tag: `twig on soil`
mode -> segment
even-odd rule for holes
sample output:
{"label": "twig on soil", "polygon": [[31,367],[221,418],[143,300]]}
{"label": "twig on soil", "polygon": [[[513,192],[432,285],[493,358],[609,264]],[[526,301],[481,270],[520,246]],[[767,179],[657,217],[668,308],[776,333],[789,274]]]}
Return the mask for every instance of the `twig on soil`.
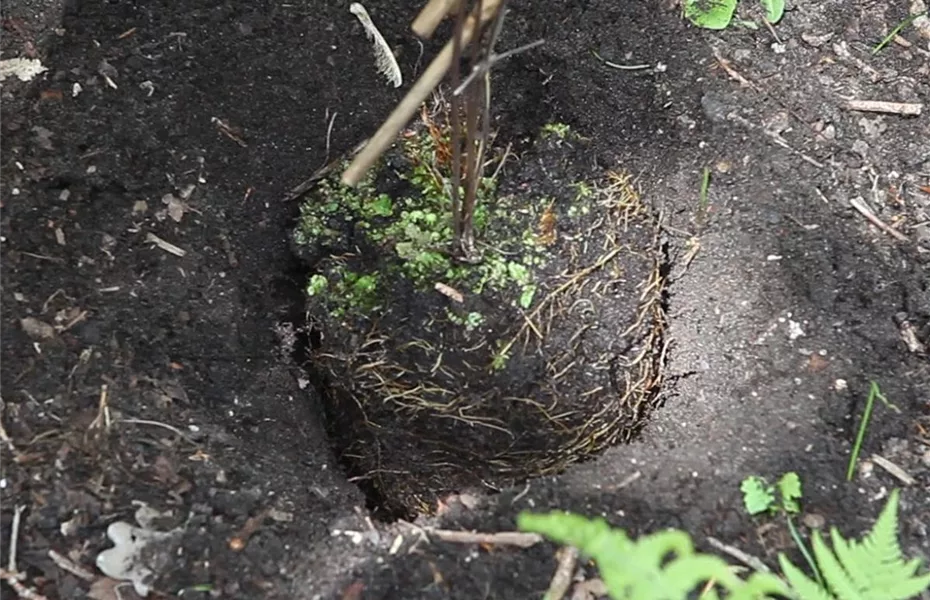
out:
{"label": "twig on soil", "polygon": [[20,582],[21,574],[0,568],[0,579],[4,580],[16,592],[18,597],[27,600],[48,600],[46,596],[40,594],[32,589],[26,587]]}
{"label": "twig on soil", "polygon": [[771,572],[768,566],[758,558],[748,554],[731,545],[728,545],[713,537],[707,537],[708,543],[716,549],[729,555],[757,571],[767,573]]}
{"label": "twig on soil", "polygon": [[630,71],[647,69],[651,67],[651,65],[647,64],[625,65],[612,62],[605,59],[598,54],[597,51],[592,50],[592,55],[607,66],[614,69]]}
{"label": "twig on soil", "polygon": [[873,454],[871,458],[873,462],[884,469],[899,480],[906,485],[913,485],[917,481],[903,469],[889,460],[877,454]]}
{"label": "twig on soil", "polygon": [[751,81],[735,70],[727,59],[725,59],[717,48],[713,48],[713,54],[718,63],[730,77],[744,86],[759,92],[758,87]]}
{"label": "twig on soil", "polygon": [[132,418],[123,418],[117,422],[122,423],[141,425],[147,425],[161,427],[170,431],[182,438],[193,444],[194,443],[184,432],[177,428],[168,424],[157,421],[151,420]]}
{"label": "twig on soil", "polygon": [[154,244],[165,251],[179,257],[183,257],[186,255],[186,251],[166,241],[152,233],[146,233],[146,241]]}
{"label": "twig on soil", "polygon": [[17,568],[16,564],[17,560],[17,553],[18,537],[22,514],[27,507],[23,505],[20,505],[15,508],[11,530],[11,535],[9,547],[8,568],[9,572],[13,573],[17,573]]}
{"label": "twig on soil", "polygon": [[228,542],[229,547],[234,551],[240,551],[244,549],[249,539],[261,526],[272,509],[266,508],[254,516],[248,518],[240,530]]}
{"label": "twig on soil", "polygon": [[880,101],[858,100],[848,100],[846,108],[850,110],[866,112],[874,112],[890,114],[895,114],[903,116],[918,116],[922,113],[923,103],[907,103]]}
{"label": "twig on soil", "polygon": [[561,548],[557,568],[553,576],[547,591],[543,597],[547,600],[562,600],[571,585],[579,554],[578,549],[571,546]]}
{"label": "twig on soil", "polygon": [[88,427],[88,432],[102,427],[108,432],[112,425],[111,417],[108,404],[108,388],[107,384],[102,384],[100,394],[98,408],[98,414]]}
{"label": "twig on soil", "polygon": [[242,138],[236,130],[224,121],[216,117],[212,117],[211,122],[216,125],[219,131],[234,141],[243,148],[248,147],[247,143]]}
{"label": "twig on soil", "polygon": [[62,259],[57,257],[53,257],[34,253],[26,251],[21,251],[20,253],[27,256],[38,259],[58,263],[62,263],[65,261]]}
{"label": "twig on soil", "polygon": [[339,112],[334,112],[332,116],[329,121],[327,129],[325,144],[325,157],[323,167],[329,161],[331,145],[331,136],[335,120]]}
{"label": "twig on soil", "polygon": [[[284,198],[284,201],[291,201],[297,199],[311,189],[317,182],[321,180],[338,165],[341,164],[342,158],[337,158],[318,169],[307,179],[294,188],[292,188]],[[368,142],[367,138],[355,146],[349,153],[353,158]]]}
{"label": "twig on soil", "polygon": [[28,600],[47,600],[46,597],[20,583],[25,574],[19,573],[16,565],[17,559],[17,551],[18,537],[22,514],[26,508],[23,504],[15,508],[10,536],[8,568],[4,569],[0,568],[0,579],[6,581],[10,587],[12,587],[19,597]]}
{"label": "twig on soil", "polygon": [[86,581],[91,582],[97,579],[96,575],[88,570],[67,558],[54,550],[48,550],[48,557],[60,568]]}
{"label": "twig on soil", "polygon": [[887,234],[900,241],[906,242],[909,239],[903,234],[885,223],[875,215],[873,211],[868,207],[862,199],[857,197],[850,199],[850,205],[854,208],[874,225]]}
{"label": "twig on soil", "polygon": [[818,168],[824,168],[824,165],[815,159],[806,154],[791,147],[787,141],[779,134],[772,132],[766,132],[776,144],[786,149],[799,156],[801,159]]}
{"label": "twig on soil", "polygon": [[449,530],[435,529],[428,529],[427,534],[446,542],[457,543],[466,543],[500,545],[510,545],[527,548],[544,540],[541,535],[533,533],[511,532],[485,533]]}

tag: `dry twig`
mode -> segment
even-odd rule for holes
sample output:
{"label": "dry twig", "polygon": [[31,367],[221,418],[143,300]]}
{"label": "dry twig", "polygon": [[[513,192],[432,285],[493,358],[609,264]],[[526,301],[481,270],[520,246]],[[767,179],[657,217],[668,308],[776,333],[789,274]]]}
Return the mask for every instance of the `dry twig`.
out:
{"label": "dry twig", "polygon": [[869,112],[874,112],[899,115],[904,116],[918,116],[922,113],[923,103],[909,103],[878,101],[858,100],[848,100],[846,107],[850,110]]}
{"label": "dry twig", "polygon": [[509,532],[485,533],[449,530],[435,529],[428,529],[427,534],[446,542],[457,543],[468,543],[498,545],[510,545],[527,548],[543,541],[543,537],[535,533]]}
{"label": "dry twig", "polygon": [[898,479],[906,485],[914,485],[917,481],[902,468],[896,464],[880,455],[874,454],[871,456],[872,462],[879,466]]}
{"label": "dry twig", "polygon": [[154,234],[150,232],[146,234],[146,241],[154,244],[161,249],[169,253],[179,257],[183,257],[186,255],[186,251],[168,242]]}
{"label": "dry twig", "polygon": [[880,220],[865,203],[862,199],[857,197],[850,199],[850,205],[855,209],[874,225],[889,235],[900,241],[906,242],[908,237]]}
{"label": "dry twig", "polygon": [[769,567],[759,559],[740,550],[734,546],[728,545],[713,537],[707,537],[708,543],[716,549],[729,555],[759,572],[770,572]]}
{"label": "dry twig", "polygon": [[9,548],[8,568],[4,569],[0,568],[0,579],[4,580],[17,594],[21,598],[28,600],[46,600],[46,597],[40,594],[34,590],[25,586],[21,581],[24,577],[23,573],[19,573],[16,565],[17,559],[17,550],[19,530],[21,522],[21,517],[26,507],[22,505],[15,508],[11,530]]}
{"label": "dry twig", "polygon": [[77,564],[54,550],[48,550],[48,557],[60,568],[86,581],[90,582],[96,580],[97,576],[92,572],[82,566]]}
{"label": "dry twig", "polygon": [[557,568],[553,576],[548,589],[544,597],[548,600],[561,600],[570,588],[577,563],[579,555],[578,549],[574,547],[568,546],[561,549]]}

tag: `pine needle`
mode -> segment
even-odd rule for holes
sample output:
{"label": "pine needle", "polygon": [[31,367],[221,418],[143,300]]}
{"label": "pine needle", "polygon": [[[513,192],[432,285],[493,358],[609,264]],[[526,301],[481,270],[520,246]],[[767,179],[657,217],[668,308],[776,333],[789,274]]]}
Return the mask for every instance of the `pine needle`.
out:
{"label": "pine needle", "polygon": [[364,28],[367,36],[373,43],[377,70],[395,87],[400,87],[402,83],[402,74],[392,51],[382,35],[376,27],[367,11],[362,4],[355,2],[350,5],[350,12],[356,15]]}

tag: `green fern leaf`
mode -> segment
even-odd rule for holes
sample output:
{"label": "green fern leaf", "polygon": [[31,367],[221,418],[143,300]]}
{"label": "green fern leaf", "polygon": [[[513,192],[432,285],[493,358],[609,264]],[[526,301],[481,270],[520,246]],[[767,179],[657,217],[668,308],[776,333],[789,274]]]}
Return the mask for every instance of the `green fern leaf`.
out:
{"label": "green fern leaf", "polygon": [[916,574],[921,565],[917,559],[905,562],[897,538],[899,492],[894,490],[872,529],[861,542],[846,540],[835,528],[831,529],[832,552],[818,531],[811,538],[817,563],[833,595],[822,589],[792,564],[782,554],[779,559],[784,575],[793,588],[800,593],[801,598],[815,600],[906,600],[930,588],[930,573],[918,577]]}
{"label": "green fern leaf", "polygon": [[785,594],[788,590],[782,581],[770,575],[758,574],[745,583],[733,573],[727,563],[718,557],[696,553],[689,535],[682,531],[670,530],[644,536],[637,540],[632,540],[621,530],[612,528],[602,519],[591,520],[575,514],[554,512],[546,515],[526,513],[518,515],[518,525],[521,530],[541,533],[555,541],[576,547],[595,561],[612,598],[619,600],[682,600],[698,585],[709,580],[731,592],[727,600],[758,600],[768,594]]}
{"label": "green fern leaf", "polygon": [[807,600],[836,600],[833,596],[825,590],[815,581],[809,577],[791,562],[782,554],[779,558],[780,567],[783,574],[792,587],[797,593],[798,597]]}
{"label": "green fern leaf", "polygon": [[[855,584],[843,566],[826,544],[819,531],[815,531],[812,537],[812,547],[817,564],[828,586],[840,600],[865,600],[860,594]],[[854,570],[860,566],[854,561],[849,567]]]}

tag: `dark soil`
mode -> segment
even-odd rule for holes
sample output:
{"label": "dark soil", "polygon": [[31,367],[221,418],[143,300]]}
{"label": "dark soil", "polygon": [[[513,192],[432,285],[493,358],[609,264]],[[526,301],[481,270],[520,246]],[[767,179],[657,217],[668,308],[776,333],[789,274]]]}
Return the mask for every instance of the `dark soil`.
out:
{"label": "dark soil", "polygon": [[[424,541],[412,526],[368,521],[364,495],[343,473],[332,451],[319,400],[292,352],[302,344],[291,335],[302,322],[306,271],[286,244],[298,207],[281,199],[320,166],[371,134],[438,46],[420,48],[407,31],[416,9],[372,1],[368,11],[398,52],[407,82],[400,91],[386,86],[373,67],[370,47],[344,1],[310,5],[214,1],[130,4],[87,0],[48,6],[23,0],[3,5],[24,27],[4,22],[3,58],[35,52],[50,70],[31,83],[4,81],[2,192],[3,423],[13,449],[3,443],[2,540],[8,549],[14,506],[25,506],[16,562],[26,584],[51,598],[82,598],[92,583],[54,564],[50,549],[91,570],[110,522],[132,519],[137,500],[171,512],[170,526],[187,523],[182,549],[155,583],[167,595],[207,583],[222,598],[540,598],[555,568],[555,547],[545,543],[526,550]],[[873,56],[870,48],[906,16],[906,3],[796,2],[776,30],[700,32],[679,20],[677,9],[652,3],[598,0],[512,6],[501,49],[545,37],[544,47],[506,61],[496,73],[495,109],[502,140],[527,140],[548,122],[563,122],[592,140],[599,162],[637,173],[645,201],[662,217],[671,255],[665,400],[639,439],[553,477],[537,478],[479,502],[466,495],[444,499],[438,519],[419,524],[493,531],[512,529],[519,510],[558,508],[603,516],[636,534],[668,526],[685,528],[703,548],[709,535],[768,560],[791,544],[782,527],[766,528],[744,515],[738,489],[743,477],[797,471],[805,485],[804,515],[855,536],[869,527],[891,487],[902,487],[901,536],[907,555],[930,557],[929,363],[918,350],[930,317],[928,245],[930,145],[927,41],[912,27],[901,32],[912,47],[893,44]],[[854,482],[844,482],[846,464],[869,384],[874,379],[900,412],[877,408]],[[925,103],[917,118],[859,113],[843,108],[846,97]],[[907,238],[903,243],[870,225],[848,202],[858,197]],[[872,455],[890,460],[915,479],[908,486],[878,466]],[[592,50],[613,63],[651,65],[636,71],[613,69],[592,56]],[[713,173],[706,207],[698,195],[704,167]],[[179,257],[153,244],[150,233],[186,252]]]}

